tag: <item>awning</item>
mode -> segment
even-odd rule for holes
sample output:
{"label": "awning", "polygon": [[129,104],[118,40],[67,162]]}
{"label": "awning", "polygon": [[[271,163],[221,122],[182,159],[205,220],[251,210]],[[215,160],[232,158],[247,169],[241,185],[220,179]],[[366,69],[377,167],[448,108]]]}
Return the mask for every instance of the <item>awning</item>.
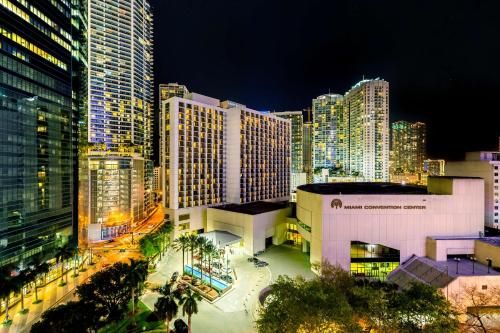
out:
{"label": "awning", "polygon": [[241,239],[241,237],[226,231],[215,230],[215,231],[206,232],[206,233],[199,234],[200,237],[203,237],[210,241],[215,245],[220,248],[223,248],[228,245],[233,245],[231,244],[239,243]]}

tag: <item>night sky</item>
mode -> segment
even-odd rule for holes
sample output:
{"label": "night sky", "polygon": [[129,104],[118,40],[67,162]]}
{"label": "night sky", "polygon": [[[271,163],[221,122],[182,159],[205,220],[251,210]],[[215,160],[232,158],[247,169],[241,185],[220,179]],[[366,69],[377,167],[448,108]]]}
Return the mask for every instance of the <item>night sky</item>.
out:
{"label": "night sky", "polygon": [[221,99],[229,99],[259,110],[298,110],[311,106],[311,98],[328,92],[344,94],[351,86],[363,78],[382,78],[390,82],[390,120],[425,121],[428,125],[428,152],[432,158],[461,159],[465,150],[496,150],[500,133],[500,59],[500,1],[422,0],[375,1],[297,0],[278,1],[268,0],[152,0],[155,18],[155,84],[173,82],[184,84],[192,91]]}

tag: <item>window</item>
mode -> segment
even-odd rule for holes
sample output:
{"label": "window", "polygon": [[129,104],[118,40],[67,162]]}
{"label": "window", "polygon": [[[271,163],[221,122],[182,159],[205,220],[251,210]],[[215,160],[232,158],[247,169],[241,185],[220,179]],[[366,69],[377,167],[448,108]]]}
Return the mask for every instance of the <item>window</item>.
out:
{"label": "window", "polygon": [[182,214],[180,215],[179,216],[179,221],[183,221],[191,219],[190,218],[190,214]]}

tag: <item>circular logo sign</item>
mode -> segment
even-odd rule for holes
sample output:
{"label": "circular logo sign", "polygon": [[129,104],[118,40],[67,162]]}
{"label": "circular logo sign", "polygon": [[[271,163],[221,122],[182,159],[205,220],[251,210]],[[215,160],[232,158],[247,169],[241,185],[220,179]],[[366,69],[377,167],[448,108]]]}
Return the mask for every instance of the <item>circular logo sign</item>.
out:
{"label": "circular logo sign", "polygon": [[331,207],[337,209],[342,208],[342,201],[339,199],[333,199],[331,202]]}

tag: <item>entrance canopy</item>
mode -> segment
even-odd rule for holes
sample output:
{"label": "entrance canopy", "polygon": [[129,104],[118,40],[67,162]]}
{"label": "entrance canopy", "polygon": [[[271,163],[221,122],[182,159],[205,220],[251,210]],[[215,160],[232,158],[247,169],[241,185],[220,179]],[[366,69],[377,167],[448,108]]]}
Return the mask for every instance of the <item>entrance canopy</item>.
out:
{"label": "entrance canopy", "polygon": [[239,243],[241,239],[242,238],[238,236],[226,231],[215,230],[215,231],[206,232],[206,233],[199,234],[200,237],[203,237],[210,241],[215,245],[220,248],[223,248],[227,245],[233,245],[231,244]]}

